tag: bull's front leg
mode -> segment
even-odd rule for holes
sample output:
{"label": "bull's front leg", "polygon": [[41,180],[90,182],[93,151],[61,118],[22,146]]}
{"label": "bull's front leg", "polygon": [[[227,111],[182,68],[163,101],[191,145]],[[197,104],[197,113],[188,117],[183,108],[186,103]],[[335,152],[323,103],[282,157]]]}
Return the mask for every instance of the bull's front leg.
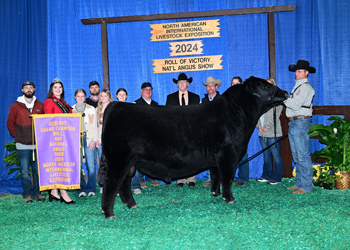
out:
{"label": "bull's front leg", "polygon": [[227,204],[234,204],[235,202],[235,201],[232,194],[232,183],[233,177],[230,179],[224,177],[222,181],[222,186],[223,200],[225,200]]}
{"label": "bull's front leg", "polygon": [[210,169],[211,183],[211,192],[214,197],[216,197],[221,196],[220,187],[220,175],[218,169],[215,167]]}
{"label": "bull's front leg", "polygon": [[233,168],[229,166],[233,166],[230,164],[227,166],[221,165],[219,168],[219,172],[222,179],[222,188],[223,200],[225,200],[227,204],[233,204],[236,202],[235,201],[232,194],[232,184],[234,176],[236,171],[236,167]]}

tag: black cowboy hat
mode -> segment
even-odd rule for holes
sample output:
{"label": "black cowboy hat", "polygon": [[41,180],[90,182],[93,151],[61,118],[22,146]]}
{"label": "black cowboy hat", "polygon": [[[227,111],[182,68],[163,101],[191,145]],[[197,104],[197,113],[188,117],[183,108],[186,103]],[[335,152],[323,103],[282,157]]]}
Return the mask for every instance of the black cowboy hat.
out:
{"label": "black cowboy hat", "polygon": [[310,72],[308,73],[315,73],[316,71],[317,70],[313,67],[310,67],[310,63],[308,61],[302,60],[298,60],[297,64],[295,65],[293,64],[289,65],[289,71],[295,72],[295,71],[300,69],[304,69],[308,71]]}
{"label": "black cowboy hat", "polygon": [[190,83],[191,83],[193,79],[192,77],[188,78],[186,77],[188,76],[184,73],[180,73],[179,77],[178,75],[178,79],[177,81],[174,77],[173,80],[173,81],[176,85],[178,81],[182,80],[186,80]]}

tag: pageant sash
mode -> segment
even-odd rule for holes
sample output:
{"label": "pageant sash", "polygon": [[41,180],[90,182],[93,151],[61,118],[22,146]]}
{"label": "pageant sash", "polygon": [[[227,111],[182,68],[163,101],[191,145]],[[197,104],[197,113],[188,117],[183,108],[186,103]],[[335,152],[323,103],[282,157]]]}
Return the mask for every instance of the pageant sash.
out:
{"label": "pageant sash", "polygon": [[32,115],[34,123],[35,130],[36,148],[40,191],[57,188],[60,189],[80,189],[80,139],[81,117],[81,113],[75,113],[73,114],[36,114]]}

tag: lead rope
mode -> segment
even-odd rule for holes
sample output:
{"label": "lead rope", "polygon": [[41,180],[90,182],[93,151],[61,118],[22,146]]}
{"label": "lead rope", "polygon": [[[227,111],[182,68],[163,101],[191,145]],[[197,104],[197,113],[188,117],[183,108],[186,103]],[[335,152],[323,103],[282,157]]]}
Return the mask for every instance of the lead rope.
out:
{"label": "lead rope", "polygon": [[237,167],[238,168],[246,163],[251,160],[255,158],[265,151],[266,150],[270,148],[271,147],[284,139],[288,136],[288,134],[284,136],[272,144],[263,149],[247,159],[240,163]]}
{"label": "lead rope", "polygon": [[275,145],[276,149],[277,148],[276,137],[277,137],[276,134],[277,134],[276,129],[276,107],[273,107],[273,112],[274,126],[274,131]]}

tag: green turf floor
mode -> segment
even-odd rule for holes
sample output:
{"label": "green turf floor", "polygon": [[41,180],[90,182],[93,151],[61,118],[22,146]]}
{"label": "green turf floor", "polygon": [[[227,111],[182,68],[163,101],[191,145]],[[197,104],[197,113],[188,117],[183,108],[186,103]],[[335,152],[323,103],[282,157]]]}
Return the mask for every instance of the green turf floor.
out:
{"label": "green turf floor", "polygon": [[[70,195],[78,204],[68,205],[57,202],[35,202],[26,205],[21,195],[11,195],[0,198],[0,249],[163,249],[350,249],[350,190],[325,190],[315,186],[312,193],[300,195],[294,195],[285,188],[294,185],[293,179],[283,179],[282,183],[274,186],[252,180],[247,185],[239,187],[233,186],[232,190],[236,203],[228,206],[221,198],[211,196],[209,188],[203,188],[204,180],[197,181],[195,188],[184,187],[180,188],[173,184],[156,187],[150,186],[142,190],[142,193],[134,196],[139,208],[129,209],[123,205],[118,196],[115,203],[114,211],[117,218],[113,220],[105,220],[101,212],[101,194],[97,193],[95,197],[86,197],[78,198],[76,192],[71,191]],[[42,194],[47,198],[47,192]]]}

